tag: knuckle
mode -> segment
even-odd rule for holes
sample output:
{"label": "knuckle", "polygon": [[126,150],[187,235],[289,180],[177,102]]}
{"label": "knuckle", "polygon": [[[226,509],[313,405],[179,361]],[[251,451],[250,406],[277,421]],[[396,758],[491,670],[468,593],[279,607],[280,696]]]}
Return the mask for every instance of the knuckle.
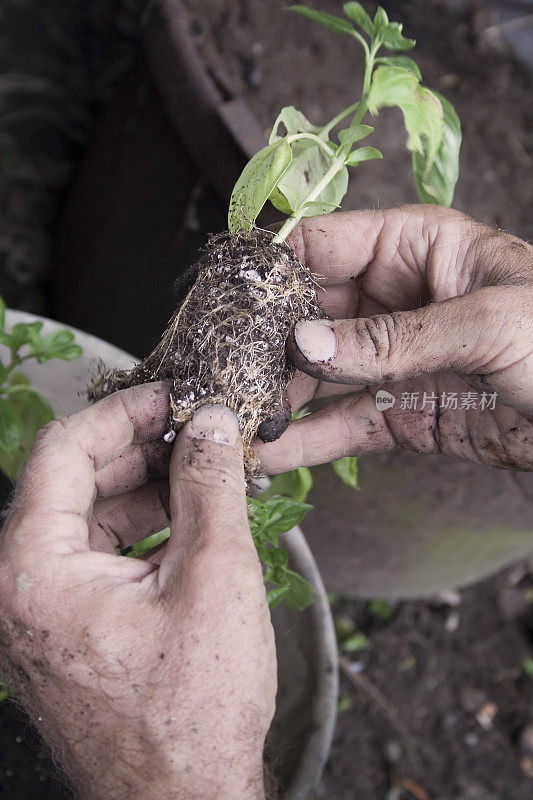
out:
{"label": "knuckle", "polygon": [[229,448],[224,451],[221,446],[214,448],[205,444],[194,446],[185,454],[182,463],[182,467],[177,477],[178,481],[182,481],[208,489],[223,488],[228,491],[237,491],[244,496],[244,472],[241,458],[238,458],[238,454]]}
{"label": "knuckle", "polygon": [[37,432],[34,439],[31,454],[33,455],[43,449],[56,444],[59,438],[61,438],[65,433],[65,428],[63,420],[53,420],[49,422],[39,430]]}
{"label": "knuckle", "polygon": [[394,355],[399,337],[400,316],[393,314],[385,314],[360,320],[356,320],[356,334],[367,350],[371,353],[374,360],[377,364],[387,361]]}

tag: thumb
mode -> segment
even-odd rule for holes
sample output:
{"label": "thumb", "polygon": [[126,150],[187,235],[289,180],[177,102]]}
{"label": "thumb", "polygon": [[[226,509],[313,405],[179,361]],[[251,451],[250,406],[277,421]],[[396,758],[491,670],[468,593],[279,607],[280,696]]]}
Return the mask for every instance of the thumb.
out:
{"label": "thumb", "polygon": [[164,560],[166,568],[171,564],[180,565],[201,548],[212,547],[221,555],[233,544],[240,546],[255,553],[248,525],[242,443],[237,418],[233,412],[221,405],[209,405],[199,409],[181,431],[176,441],[169,469],[171,534]]}
{"label": "thumb", "polygon": [[[470,294],[431,304],[417,310],[387,313],[365,318],[345,320],[315,320],[298,322],[288,345],[290,358],[300,370],[317,378],[331,382],[367,385],[410,378],[425,373],[451,369],[467,374],[472,371],[480,372],[494,356],[513,344],[514,319],[517,313],[515,292],[502,287],[481,289]],[[500,338],[494,348],[496,331]]]}

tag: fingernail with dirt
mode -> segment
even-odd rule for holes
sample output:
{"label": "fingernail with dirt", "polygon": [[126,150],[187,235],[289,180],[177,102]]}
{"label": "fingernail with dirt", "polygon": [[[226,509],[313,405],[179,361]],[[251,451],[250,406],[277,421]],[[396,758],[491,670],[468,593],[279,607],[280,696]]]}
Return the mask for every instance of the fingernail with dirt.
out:
{"label": "fingernail with dirt", "polygon": [[236,443],[239,430],[239,424],[236,415],[229,409],[222,405],[216,404],[201,407],[193,416],[191,422],[191,433],[193,438],[198,439],[210,440],[220,444],[234,446]]}
{"label": "fingernail with dirt", "polygon": [[336,354],[337,346],[335,334],[328,320],[315,320],[305,321],[297,322],[294,332],[295,341],[300,351],[309,362],[325,362],[331,360]]}

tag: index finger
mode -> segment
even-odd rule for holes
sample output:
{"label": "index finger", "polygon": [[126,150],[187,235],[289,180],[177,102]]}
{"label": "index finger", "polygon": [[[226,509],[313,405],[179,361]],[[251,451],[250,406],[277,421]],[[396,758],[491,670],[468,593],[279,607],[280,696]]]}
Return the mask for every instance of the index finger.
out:
{"label": "index finger", "polygon": [[[56,537],[61,531],[61,518],[69,517],[69,530],[76,528],[78,538],[88,540],[87,523],[95,497],[95,471],[118,458],[133,444],[147,442],[162,437],[165,431],[169,409],[169,387],[163,383],[151,383],[118,392],[102,400],[91,407],[61,420],[50,423],[37,434],[29,460],[18,482],[10,517],[29,516],[33,522],[32,539],[40,533]],[[51,517],[59,524],[50,526]]]}
{"label": "index finger", "polygon": [[288,238],[287,242],[312,272],[323,277],[321,283],[326,286],[340,284],[357,277],[373,265],[418,279],[424,274],[429,253],[436,242],[438,233],[453,223],[457,237],[464,238],[464,226],[458,225],[459,220],[472,222],[465,215],[448,208],[419,204],[412,204],[381,210],[365,210],[333,213],[329,215],[305,219]]}

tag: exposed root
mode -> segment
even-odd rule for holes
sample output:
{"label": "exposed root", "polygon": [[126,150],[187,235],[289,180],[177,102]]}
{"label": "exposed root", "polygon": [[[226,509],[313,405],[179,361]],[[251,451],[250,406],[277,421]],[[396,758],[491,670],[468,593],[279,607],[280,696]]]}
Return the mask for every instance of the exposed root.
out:
{"label": "exposed root", "polygon": [[160,343],[146,359],[129,372],[100,368],[88,390],[89,398],[94,400],[119,389],[151,381],[170,380],[172,384],[169,429],[177,432],[200,406],[218,402],[232,409],[239,419],[245,450],[245,464],[248,479],[257,473],[257,461],[249,444],[258,433],[266,440],[274,440],[282,434],[290,420],[290,409],[287,402],[286,387],[294,372],[285,355],[285,342],[296,321],[303,318],[317,318],[323,316],[317,302],[315,285],[309,271],[300,264],[293,251],[286,245],[273,244],[271,233],[257,229],[248,234],[221,234],[211,237],[200,262],[196,282],[173,317]]}

